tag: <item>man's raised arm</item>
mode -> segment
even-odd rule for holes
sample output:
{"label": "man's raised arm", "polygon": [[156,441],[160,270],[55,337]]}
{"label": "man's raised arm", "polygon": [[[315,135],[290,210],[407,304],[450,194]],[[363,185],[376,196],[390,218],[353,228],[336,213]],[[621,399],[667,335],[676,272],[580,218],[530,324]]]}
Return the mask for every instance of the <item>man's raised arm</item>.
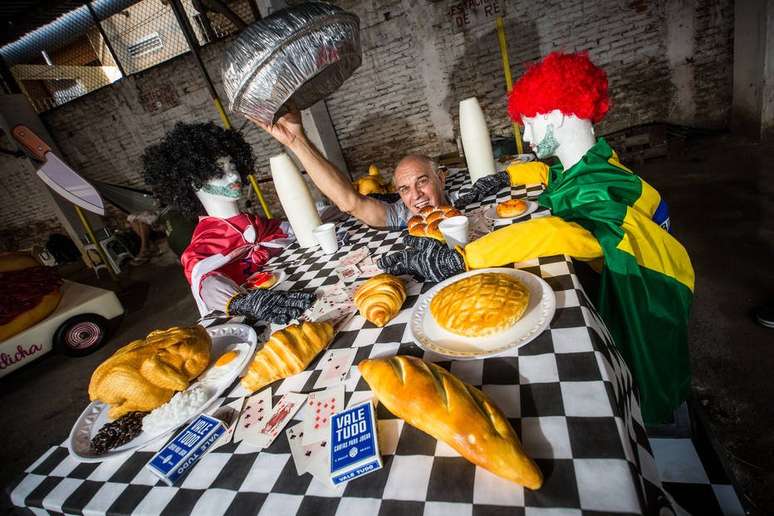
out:
{"label": "man's raised arm", "polygon": [[295,154],[314,183],[326,197],[330,199],[339,209],[350,214],[370,226],[377,227],[385,227],[387,222],[387,204],[363,195],[356,191],[348,179],[329,161],[315,147],[307,138],[303,129],[299,112],[290,112],[280,118],[275,125],[268,126],[256,121],[253,121]]}

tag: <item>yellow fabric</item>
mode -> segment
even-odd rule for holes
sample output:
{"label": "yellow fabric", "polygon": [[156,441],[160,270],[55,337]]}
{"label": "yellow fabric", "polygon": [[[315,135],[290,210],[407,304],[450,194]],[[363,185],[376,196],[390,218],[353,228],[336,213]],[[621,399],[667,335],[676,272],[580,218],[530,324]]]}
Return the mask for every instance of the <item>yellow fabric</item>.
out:
{"label": "yellow fabric", "polygon": [[507,167],[506,172],[509,174],[511,185],[532,184],[539,184],[548,185],[548,178],[549,168],[546,164],[536,161],[535,162],[521,163],[518,162],[512,163]]}
{"label": "yellow fabric", "polygon": [[649,225],[656,225],[650,218],[635,209],[629,207],[623,221],[622,228],[625,233],[617,248],[634,256],[638,265],[666,275],[678,281],[693,291],[695,278],[693,269],[686,250],[675,238],[660,228],[656,231]]}
{"label": "yellow fabric", "polygon": [[[640,178],[642,186],[642,191],[639,198],[635,202],[633,207],[645,214],[648,218],[652,218],[661,202],[661,197],[657,190],[650,185],[644,180]],[[614,150],[612,155],[607,162],[617,168],[621,169],[628,173],[633,174],[635,173],[619,162],[617,153]]]}
{"label": "yellow fabric", "polygon": [[560,218],[551,216],[530,220],[505,227],[491,233],[465,246],[463,253],[467,269],[477,269],[500,266],[544,256],[563,254],[586,261],[602,257],[602,250],[596,238],[588,231],[577,224],[567,222]]}

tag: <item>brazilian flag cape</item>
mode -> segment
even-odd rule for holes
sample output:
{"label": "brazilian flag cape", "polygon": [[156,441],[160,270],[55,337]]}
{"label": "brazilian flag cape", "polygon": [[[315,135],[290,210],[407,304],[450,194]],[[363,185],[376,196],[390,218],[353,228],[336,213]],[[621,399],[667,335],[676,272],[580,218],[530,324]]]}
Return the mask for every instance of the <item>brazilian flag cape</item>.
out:
{"label": "brazilian flag cape", "polygon": [[689,390],[690,378],[686,328],[693,296],[694,275],[690,260],[683,246],[667,232],[651,220],[653,206],[657,205],[660,198],[655,190],[619,162],[616,155],[604,139],[600,138],[579,162],[564,172],[560,165],[551,168],[548,186],[538,200],[539,204],[566,221],[576,222],[595,236],[603,250],[605,266],[602,272],[598,310],[639,384],[643,417],[646,423],[662,423],[685,398]]}

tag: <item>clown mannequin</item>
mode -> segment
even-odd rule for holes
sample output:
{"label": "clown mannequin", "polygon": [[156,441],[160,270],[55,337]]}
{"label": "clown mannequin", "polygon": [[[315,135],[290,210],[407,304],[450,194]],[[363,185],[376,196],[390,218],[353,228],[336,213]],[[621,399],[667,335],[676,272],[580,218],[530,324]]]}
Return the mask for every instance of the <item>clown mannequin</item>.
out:
{"label": "clown mannequin", "polygon": [[173,206],[186,215],[200,214],[203,207],[207,215],[200,218],[190,243],[181,256],[181,262],[201,316],[217,310],[233,316],[244,315],[260,320],[284,324],[297,317],[314,302],[314,293],[271,291],[258,289],[247,292],[240,286],[272,257],[280,253],[288,238],[279,220],[268,220],[241,212],[237,203],[241,198],[243,176],[252,170],[254,163],[251,148],[235,131],[223,129],[212,123],[188,124],[178,123],[159,144],[149,147],[143,156],[144,178],[161,204]]}
{"label": "clown mannequin", "polygon": [[580,260],[603,264],[597,307],[641,388],[643,416],[647,423],[662,422],[685,398],[690,384],[686,330],[695,276],[685,248],[669,234],[666,207],[657,191],[618,161],[618,157],[603,138],[594,138],[593,124],[604,118],[609,106],[606,74],[583,54],[553,53],[528,70],[515,86],[509,99],[509,115],[525,127],[524,136],[539,159],[555,156],[560,161],[551,167],[541,163],[513,164],[503,173],[482,178],[474,184],[471,192],[459,198],[458,209],[512,185],[541,183],[546,187],[537,202],[553,214],[499,229],[455,251],[432,239],[406,237],[406,250],[383,257],[378,265],[392,274],[408,273],[436,282],[467,270],[501,266],[538,257],[565,254]]}

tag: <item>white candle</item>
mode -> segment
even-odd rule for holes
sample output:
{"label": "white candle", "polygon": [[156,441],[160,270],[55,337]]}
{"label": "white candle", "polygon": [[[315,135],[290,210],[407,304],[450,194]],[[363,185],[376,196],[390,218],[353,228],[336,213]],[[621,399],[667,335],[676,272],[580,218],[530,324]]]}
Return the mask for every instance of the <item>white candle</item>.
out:
{"label": "white candle", "polygon": [[274,186],[284,211],[300,246],[306,248],[313,247],[318,245],[313,233],[314,229],[322,224],[309,189],[300,172],[288,155],[283,153],[270,158],[270,167]]}
{"label": "white candle", "polygon": [[496,173],[490,137],[483,112],[476,98],[472,97],[460,102],[459,113],[460,132],[465,156],[472,184],[479,178]]}

